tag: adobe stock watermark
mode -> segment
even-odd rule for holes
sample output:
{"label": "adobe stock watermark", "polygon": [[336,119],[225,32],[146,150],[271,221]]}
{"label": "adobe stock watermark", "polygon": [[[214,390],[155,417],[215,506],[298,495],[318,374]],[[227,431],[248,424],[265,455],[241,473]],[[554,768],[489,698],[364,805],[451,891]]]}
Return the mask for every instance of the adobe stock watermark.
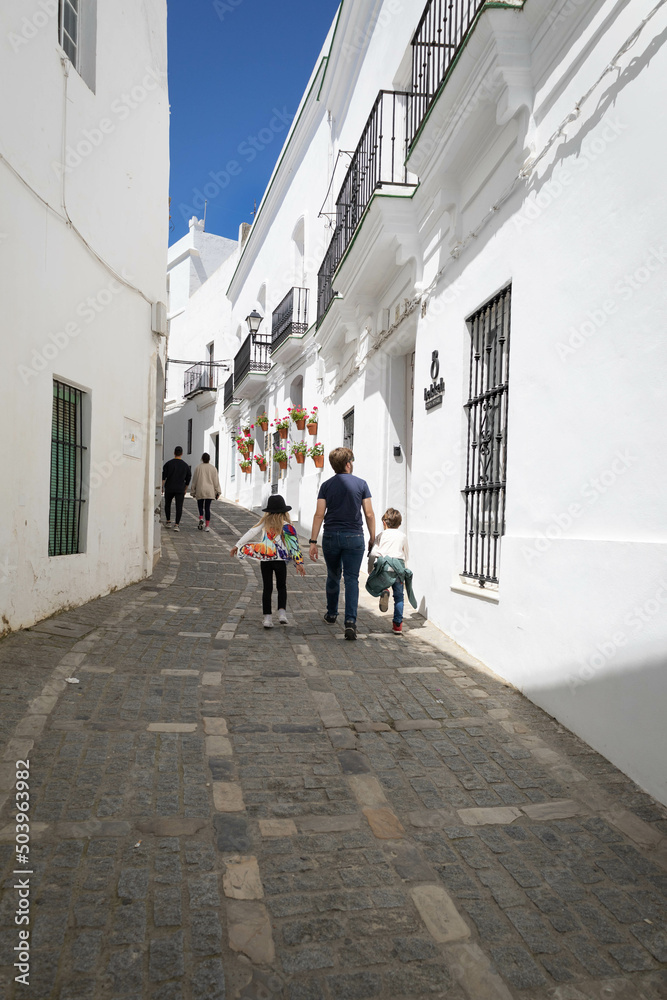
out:
{"label": "adobe stock watermark", "polygon": [[567,341],[559,341],[554,347],[561,361],[565,361],[593,338],[607,323],[609,319],[619,311],[619,304],[630,300],[638,292],[650,282],[653,276],[667,261],[667,247],[661,245],[657,247],[650,247],[643,264],[631,273],[625,275],[614,286],[614,295],[605,300],[597,307],[587,312],[585,321],[576,326],[571,326],[568,331]]}
{"label": "adobe stock watermark", "polygon": [[550,179],[546,181],[538,192],[532,191],[528,194],[521,208],[513,217],[513,222],[517,232],[521,232],[541,217],[546,210],[551,207],[576,180],[578,175],[587,171],[591,165],[597,161],[629,126],[616,117],[607,123],[597,136],[584,138],[579,156],[569,158],[567,166],[557,164]]}
{"label": "adobe stock watermark", "polygon": [[53,160],[50,168],[59,179],[64,175],[69,175],[87,159],[103,144],[108,136],[115,133],[119,124],[124,122],[161,86],[162,76],[156,70],[147,68],[141,81],[112,101],[110,108],[110,116],[102,117],[92,128],[83,128],[80,133],[80,138],[66,145],[64,161]]}
{"label": "adobe stock watermark", "polygon": [[282,110],[274,106],[271,118],[266,126],[253,135],[249,135],[238,146],[236,151],[239,159],[230,159],[222,170],[208,172],[209,179],[202,188],[194,188],[191,204],[180,203],[178,207],[183,218],[186,222],[195,214],[204,210],[205,204],[215,199],[228,188],[233,178],[238,176],[243,172],[244,166],[253,162],[267,147],[271,145],[276,137],[292,124],[294,117],[284,106]]}
{"label": "adobe stock watermark", "polygon": [[378,14],[373,16],[365,29],[358,28],[353,31],[350,40],[343,43],[341,50],[342,54],[346,61],[350,62],[355,55],[365,51],[374,33],[378,27],[384,29],[388,28],[394,20],[395,16],[405,10],[400,0],[389,0]]}
{"label": "adobe stock watermark", "polygon": [[565,21],[580,8],[588,5],[588,0],[569,0],[557,11],[551,10],[545,19],[546,26],[551,26]]}
{"label": "adobe stock watermark", "polygon": [[552,516],[550,522],[530,546],[522,546],[521,551],[528,565],[552,548],[553,543],[566,537],[572,526],[584,516],[588,508],[594,506],[639,459],[628,451],[619,450],[606,468],[585,482],[581,487],[580,494],[585,503],[575,502],[568,504],[567,508]]}
{"label": "adobe stock watermark", "polygon": [[222,22],[228,14],[234,13],[236,9],[240,7],[246,0],[213,0],[213,7],[220,21]]}
{"label": "adobe stock watermark", "polygon": [[42,29],[52,24],[57,18],[59,6],[58,0],[38,0],[37,9],[31,15],[23,17],[17,31],[7,33],[7,39],[14,53],[18,52],[38,35]]}
{"label": "adobe stock watermark", "polygon": [[[50,368],[50,364],[88,327],[104,312],[124,289],[122,282],[112,279],[93,295],[87,297],[79,302],[74,311],[77,318],[69,321],[60,329],[49,334],[46,342],[40,349],[32,348],[31,353],[32,357],[29,363],[19,365],[17,370],[24,384],[28,384],[31,379]],[[123,270],[122,277],[127,281],[133,281],[132,277]]]}
{"label": "adobe stock watermark", "polygon": [[652,593],[644,602],[634,607],[624,616],[623,623],[625,627],[616,630],[596,645],[594,652],[586,656],[577,672],[568,676],[567,683],[571,692],[591,681],[611,661],[616,657],[619,651],[626,646],[631,639],[641,633],[650,622],[660,615],[664,615],[667,609],[667,574],[661,579]]}

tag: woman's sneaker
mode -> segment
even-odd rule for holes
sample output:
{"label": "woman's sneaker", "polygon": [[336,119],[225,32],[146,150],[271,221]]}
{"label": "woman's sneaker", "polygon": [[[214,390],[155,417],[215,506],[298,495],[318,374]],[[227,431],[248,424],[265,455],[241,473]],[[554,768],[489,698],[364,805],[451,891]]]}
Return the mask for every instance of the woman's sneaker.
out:
{"label": "woman's sneaker", "polygon": [[348,620],[345,624],[345,640],[356,640],[357,636],[356,623]]}
{"label": "woman's sneaker", "polygon": [[263,628],[274,628],[271,614],[263,616]]}
{"label": "woman's sneaker", "polygon": [[397,623],[393,622],[392,625],[392,629],[395,634],[402,634],[402,623]]}
{"label": "woman's sneaker", "polygon": [[203,519],[200,518],[198,524],[198,530],[201,531],[204,529],[204,523]]}
{"label": "woman's sneaker", "polygon": [[384,613],[388,610],[389,600],[389,590],[384,590],[381,594],[379,601],[379,610]]}
{"label": "woman's sneaker", "polygon": [[288,625],[288,620],[286,610],[282,609],[279,609],[279,621],[281,625]]}

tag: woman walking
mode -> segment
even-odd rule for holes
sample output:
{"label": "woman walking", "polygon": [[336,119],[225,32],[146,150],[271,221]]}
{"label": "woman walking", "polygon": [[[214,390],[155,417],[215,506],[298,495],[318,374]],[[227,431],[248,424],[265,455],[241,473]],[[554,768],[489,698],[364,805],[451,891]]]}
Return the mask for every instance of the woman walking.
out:
{"label": "woman walking", "polygon": [[[292,508],[286,504],[282,496],[276,494],[270,496],[260,521],[241,537],[235,547],[230,550],[230,556],[248,557],[260,560],[263,585],[263,628],[273,628],[272,611],[273,577],[275,573],[277,590],[279,619],[280,624],[287,625],[287,561],[293,561],[297,572],[300,576],[306,576],[297,534],[290,521],[289,512]],[[260,535],[262,540],[254,543],[250,540]]]}
{"label": "woman walking", "polygon": [[197,500],[199,513],[198,530],[210,531],[210,518],[211,500],[219,498],[221,490],[218,473],[214,466],[210,466],[210,457],[209,453],[203,453],[201,464],[196,467],[190,486],[191,495]]}

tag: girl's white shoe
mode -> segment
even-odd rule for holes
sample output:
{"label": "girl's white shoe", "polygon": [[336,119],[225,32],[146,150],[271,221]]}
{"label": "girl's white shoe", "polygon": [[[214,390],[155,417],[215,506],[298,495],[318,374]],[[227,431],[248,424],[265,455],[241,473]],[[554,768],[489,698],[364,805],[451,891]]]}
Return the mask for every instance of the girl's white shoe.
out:
{"label": "girl's white shoe", "polygon": [[289,622],[288,621],[286,610],[282,609],[279,609],[279,620],[280,624],[285,625]]}
{"label": "girl's white shoe", "polygon": [[273,626],[272,615],[271,614],[263,616],[263,628],[272,628]]}

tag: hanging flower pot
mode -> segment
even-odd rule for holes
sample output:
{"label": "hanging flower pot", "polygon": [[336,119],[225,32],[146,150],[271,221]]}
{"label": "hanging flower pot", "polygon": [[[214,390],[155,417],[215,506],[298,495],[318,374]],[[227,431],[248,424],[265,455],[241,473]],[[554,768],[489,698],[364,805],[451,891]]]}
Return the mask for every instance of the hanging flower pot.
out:
{"label": "hanging flower pot", "polygon": [[278,464],[279,468],[283,470],[287,469],[288,463],[288,454],[286,448],[279,448],[274,450],[274,461]]}
{"label": "hanging flower pot", "polygon": [[266,457],[262,455],[255,455],[254,457],[255,461],[259,468],[261,472],[265,472],[267,467]]}
{"label": "hanging flower pot", "polygon": [[319,407],[315,406],[307,417],[307,429],[309,434],[314,436],[317,434],[319,414],[318,416],[318,408]]}
{"label": "hanging flower pot", "polygon": [[317,443],[306,452],[312,458],[316,468],[323,468],[324,464],[324,447],[321,443]]}
{"label": "hanging flower pot", "polygon": [[298,464],[304,464],[307,452],[307,446],[306,442],[297,442],[292,444],[291,449],[291,453],[295,458]]}
{"label": "hanging flower pot", "polygon": [[285,417],[275,421],[274,425],[279,433],[280,439],[287,439],[288,435],[288,431],[290,419],[289,417]]}
{"label": "hanging flower pot", "polygon": [[264,418],[266,419],[258,419],[257,423],[262,430],[262,431],[266,432],[268,429],[269,423],[268,418]]}
{"label": "hanging flower pot", "polygon": [[249,475],[252,469],[252,461],[244,461],[240,463],[241,470],[244,474]]}
{"label": "hanging flower pot", "polygon": [[297,429],[302,430],[305,428],[306,420],[308,416],[307,410],[302,405],[298,405],[288,410],[291,419],[296,425]]}

